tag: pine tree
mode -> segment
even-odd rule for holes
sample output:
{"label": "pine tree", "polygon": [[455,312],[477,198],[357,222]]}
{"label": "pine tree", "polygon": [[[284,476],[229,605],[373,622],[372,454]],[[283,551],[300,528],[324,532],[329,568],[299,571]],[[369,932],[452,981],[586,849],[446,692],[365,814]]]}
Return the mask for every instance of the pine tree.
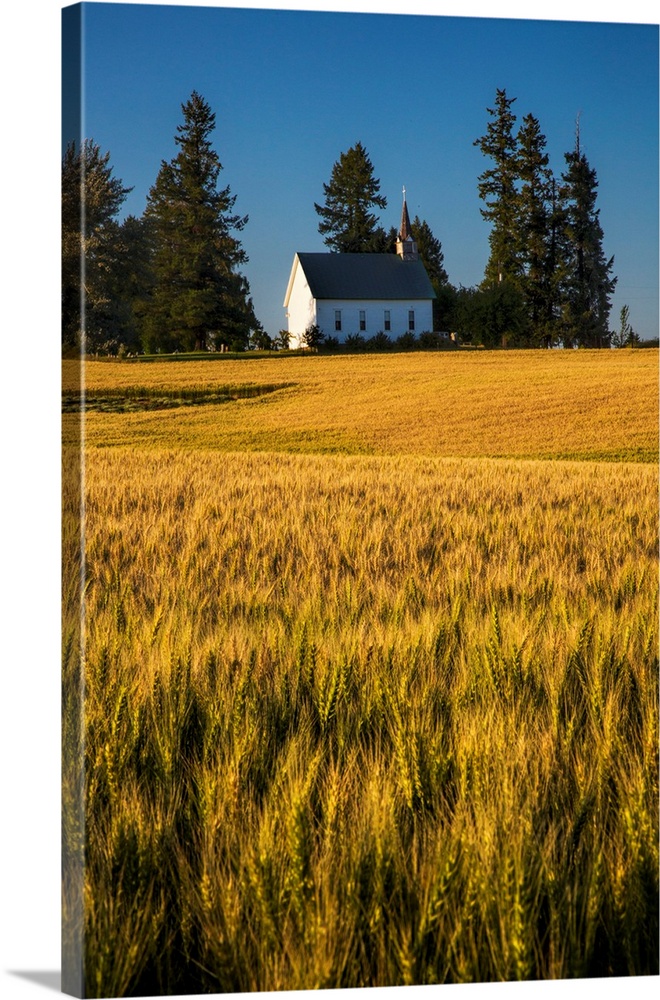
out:
{"label": "pine tree", "polygon": [[564,334],[562,317],[565,289],[567,284],[569,268],[569,256],[567,233],[567,208],[562,194],[562,190],[555,177],[551,180],[550,209],[548,224],[548,259],[547,263],[548,281],[548,304],[549,314],[545,342],[549,346],[553,343],[564,343]]}
{"label": "pine tree", "polygon": [[388,253],[395,254],[398,235],[397,228],[393,225],[387,230],[383,227],[379,226],[375,231],[373,239],[370,243],[368,252],[381,253]]}
{"label": "pine tree", "polygon": [[494,166],[480,174],[478,189],[480,198],[485,202],[486,207],[481,210],[481,215],[492,225],[489,237],[490,253],[484,276],[484,285],[488,286],[507,281],[517,283],[521,270],[519,258],[520,243],[518,228],[519,202],[517,184],[519,163],[518,156],[518,143],[513,131],[516,119],[511,109],[516,99],[506,97],[506,91],[497,89],[495,107],[487,109],[491,118],[485,135],[475,141],[483,154],[493,160]]}
{"label": "pine tree", "polygon": [[611,333],[611,346],[618,348],[622,348],[627,346],[632,347],[636,346],[640,340],[639,336],[634,330],[629,320],[629,307],[625,303],[620,310],[620,323],[619,330]]}
{"label": "pine tree", "polygon": [[318,231],[325,236],[325,244],[334,252],[383,252],[387,242],[387,235],[383,229],[377,226],[377,217],[372,211],[374,207],[384,209],[387,204],[386,198],[379,194],[380,181],[373,176],[373,166],[363,145],[359,142],[340,157],[333,167],[329,184],[323,184],[325,202],[323,206],[315,203],[314,208],[321,218]]}
{"label": "pine tree", "polygon": [[178,125],[175,140],[180,152],[169,162],[163,161],[155,183],[149,193],[145,217],[151,250],[152,290],[143,307],[144,320],[143,341],[148,350],[202,350],[207,348],[210,336],[236,347],[246,346],[250,328],[256,325],[247,280],[236,269],[247,261],[247,256],[232,231],[241,232],[249,217],[231,214],[236,200],[228,187],[217,189],[222,165],[209,137],[215,128],[215,115],[206,101],[195,91],[183,106],[183,124]]}
{"label": "pine tree", "polygon": [[609,318],[612,296],[617,278],[611,276],[614,258],[606,259],[603,249],[603,233],[596,204],[598,183],[595,170],[591,168],[584,153],[580,150],[580,136],[578,127],[575,149],[565,155],[567,170],[562,176],[563,183],[562,196],[565,204],[566,276],[562,317],[565,343],[591,347],[604,347],[610,345]]}
{"label": "pine tree", "polygon": [[557,265],[556,236],[554,222],[554,185],[548,156],[545,152],[546,138],[541,132],[538,120],[529,113],[524,119],[518,134],[518,162],[517,171],[520,181],[517,230],[518,238],[517,256],[521,269],[520,285],[524,298],[528,322],[528,341],[532,344],[548,343],[552,338],[556,292],[554,279]]}
{"label": "pine tree", "polygon": [[146,226],[143,219],[128,215],[117,229],[116,255],[108,290],[107,316],[108,332],[108,346],[117,350],[126,349],[137,351],[140,347],[141,303],[150,286],[149,248],[146,236]]}
{"label": "pine tree", "polygon": [[431,281],[436,297],[433,303],[433,326],[436,331],[447,330],[452,327],[456,302],[456,291],[449,282],[447,272],[444,266],[444,256],[441,243],[434,235],[428,223],[416,216],[411,223],[412,234],[417,244],[419,256]]}
{"label": "pine tree", "polygon": [[628,305],[624,304],[621,309],[620,314],[620,326],[618,331],[614,331],[611,335],[611,346],[617,348],[621,348],[627,345],[629,340],[630,332],[632,328],[629,322],[629,309]]}
{"label": "pine tree", "polygon": [[118,240],[119,228],[115,218],[131,189],[124,187],[121,180],[112,176],[109,152],[103,153],[93,139],[86,139],[81,145],[69,144],[64,155],[62,169],[62,343],[64,349],[80,348],[83,352],[96,349],[103,340],[111,335],[107,321],[111,290],[119,251]]}
{"label": "pine tree", "polygon": [[417,215],[411,223],[412,234],[417,245],[419,256],[433,285],[442,285],[448,281],[448,276],[444,266],[444,256],[441,243],[434,235],[426,220],[420,220]]}

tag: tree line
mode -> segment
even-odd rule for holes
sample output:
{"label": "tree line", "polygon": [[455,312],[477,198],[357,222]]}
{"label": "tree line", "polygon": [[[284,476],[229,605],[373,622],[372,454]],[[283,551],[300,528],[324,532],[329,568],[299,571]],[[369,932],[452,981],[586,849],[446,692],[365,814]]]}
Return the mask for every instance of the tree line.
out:
{"label": "tree line", "polygon": [[535,346],[559,342],[566,346],[604,347],[610,344],[609,317],[616,278],[612,276],[614,258],[605,258],[597,198],[597,176],[580,145],[579,117],[574,148],[565,154],[565,169],[558,180],[550,169],[545,137],[536,117],[528,113],[515,132],[516,118],[512,109],[515,98],[508,98],[505,90],[497,90],[486,133],[474,142],[493,164],[479,176],[479,195],[485,204],[480,213],[491,225],[489,239],[490,253],[480,290],[492,337],[507,336],[516,344]]}
{"label": "tree line", "polygon": [[[162,162],[142,216],[116,220],[130,189],[113,176],[110,158],[92,139],[67,148],[63,162],[62,203],[62,330],[64,351],[115,353],[125,351],[163,352],[255,347],[287,347],[286,331],[271,339],[256,317],[248,283],[241,270],[248,258],[238,238],[249,218],[234,213],[235,198],[228,187],[219,187],[222,165],[211,141],[216,119],[208,103],[195,91],[182,107],[183,121],[176,129],[177,156]],[[453,331],[462,341],[487,346],[623,346],[637,341],[624,305],[617,333],[609,330],[611,299],[617,279],[612,274],[614,258],[605,258],[597,198],[598,178],[580,145],[579,119],[574,149],[565,154],[565,169],[557,179],[552,172],[539,120],[526,114],[519,126],[506,90],[498,90],[485,133],[474,142],[490,163],[477,180],[482,216],[489,224],[489,256],[481,283],[471,288],[453,286],[445,269],[442,245],[425,219],[412,219],[413,235],[435,291],[434,331]],[[377,214],[388,206],[366,149],[359,141],[334,163],[329,182],[323,185],[324,203],[314,205],[325,244],[331,252],[396,253],[397,229],[381,227]]]}
{"label": "tree line", "polygon": [[259,329],[247,280],[239,268],[248,260],[238,237],[249,219],[234,213],[235,198],[228,187],[218,187],[222,165],[211,141],[216,116],[204,99],[195,91],[182,107],[183,121],[176,129],[177,156],[162,163],[148,197],[144,215],[117,222],[117,216],[130,190],[112,175],[109,152],[104,154],[93,140],[69,145],[64,156],[62,187],[62,334],[64,351],[115,353],[123,351],[161,352],[206,350],[222,343],[237,351],[246,348],[250,331]]}
{"label": "tree line", "polygon": [[[596,347],[633,345],[638,339],[629,322],[628,307],[623,306],[620,329],[614,333],[609,330],[611,298],[617,279],[612,276],[613,258],[605,259],[597,198],[597,177],[580,145],[579,125],[574,149],[565,154],[565,170],[557,179],[550,170],[545,138],[537,118],[528,113],[517,130],[512,107],[516,99],[498,89],[485,134],[474,142],[491,162],[477,180],[482,216],[490,225],[489,256],[481,284],[470,288],[452,285],[445,269],[442,246],[426,220],[414,219],[411,224],[420,255],[435,289],[434,330],[456,331],[463,341],[488,346],[538,347],[555,345]],[[366,150],[359,142],[335,162],[329,184],[324,185],[325,205],[315,205],[327,247],[336,252],[395,252],[396,230],[385,231],[378,225],[372,208],[386,208]]]}

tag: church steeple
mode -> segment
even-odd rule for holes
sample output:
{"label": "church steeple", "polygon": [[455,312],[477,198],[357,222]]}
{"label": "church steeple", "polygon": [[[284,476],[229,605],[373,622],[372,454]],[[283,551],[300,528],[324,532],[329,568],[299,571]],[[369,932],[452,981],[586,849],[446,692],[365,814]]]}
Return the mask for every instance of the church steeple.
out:
{"label": "church steeple", "polygon": [[401,223],[396,244],[396,253],[404,260],[418,260],[418,251],[417,244],[413,237],[412,230],[406,200],[406,191],[404,185],[403,190],[403,201]]}

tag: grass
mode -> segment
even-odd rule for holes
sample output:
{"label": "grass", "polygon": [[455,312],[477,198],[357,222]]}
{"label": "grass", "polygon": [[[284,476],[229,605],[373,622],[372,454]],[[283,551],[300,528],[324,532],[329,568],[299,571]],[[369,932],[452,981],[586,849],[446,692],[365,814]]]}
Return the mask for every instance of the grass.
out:
{"label": "grass", "polygon": [[[73,597],[76,566],[85,573],[86,625],[82,640],[86,689],[83,732],[75,728],[81,677],[75,614],[65,621],[66,856],[85,858],[85,973],[88,996],[287,989],[651,974],[658,972],[657,471],[655,465],[616,459],[638,447],[654,452],[656,378],[634,352],[475,355],[475,372],[457,355],[295,359],[249,365],[250,383],[296,383],[268,396],[156,413],[87,414],[85,565],[80,566],[76,477],[65,477],[64,541]],[[88,384],[99,392],[148,384],[154,392],[213,385],[201,362],[157,368],[88,364]],[[512,417],[507,446],[532,458],[459,453],[483,447],[476,429],[488,418],[497,451],[502,411]],[[603,462],[539,459],[590,447],[570,423],[583,407],[583,428],[597,422]],[[76,809],[76,761],[84,760],[84,825]],[[530,401],[557,415],[550,440]],[[66,885],[65,912],[76,908],[75,885]],[[72,435],[81,419],[69,414],[64,422]]]}

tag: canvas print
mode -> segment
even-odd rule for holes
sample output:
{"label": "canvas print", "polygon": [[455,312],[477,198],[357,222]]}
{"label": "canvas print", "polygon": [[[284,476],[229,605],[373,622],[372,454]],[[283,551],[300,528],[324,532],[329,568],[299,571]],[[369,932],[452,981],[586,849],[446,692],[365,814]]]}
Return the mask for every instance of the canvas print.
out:
{"label": "canvas print", "polygon": [[85,2],[63,9],[62,274],[63,467],[63,988],[75,996],[114,997],[658,976],[658,26]]}

